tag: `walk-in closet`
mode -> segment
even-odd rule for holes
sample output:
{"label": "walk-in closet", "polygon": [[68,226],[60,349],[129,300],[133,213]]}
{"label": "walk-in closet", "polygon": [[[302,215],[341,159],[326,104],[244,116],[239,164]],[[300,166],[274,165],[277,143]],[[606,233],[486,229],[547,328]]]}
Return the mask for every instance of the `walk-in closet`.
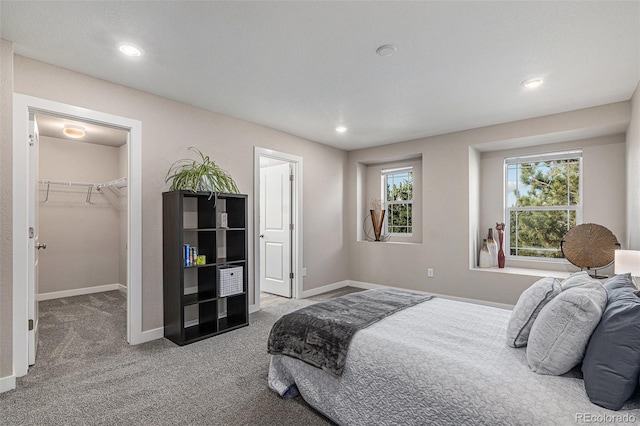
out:
{"label": "walk-in closet", "polygon": [[87,349],[101,342],[108,347],[109,342],[104,342],[104,335],[109,334],[123,343],[126,339],[127,241],[127,172],[128,168],[127,131],[40,114],[35,114],[39,133],[38,166],[38,222],[39,244],[37,269],[38,283],[36,299],[39,303],[39,319],[42,328],[61,328],[54,334],[39,334],[38,358],[48,349],[60,357],[65,338],[71,346],[82,341]]}

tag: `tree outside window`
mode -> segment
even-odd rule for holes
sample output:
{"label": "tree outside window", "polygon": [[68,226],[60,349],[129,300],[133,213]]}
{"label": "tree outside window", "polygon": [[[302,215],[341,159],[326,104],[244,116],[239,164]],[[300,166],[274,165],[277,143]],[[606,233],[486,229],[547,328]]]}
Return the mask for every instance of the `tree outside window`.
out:
{"label": "tree outside window", "polygon": [[563,258],[560,246],[563,237],[567,231],[581,222],[581,151],[550,154],[528,157],[510,158],[505,160],[506,181],[505,212],[508,222],[508,254],[512,256],[547,258]]}
{"label": "tree outside window", "polygon": [[410,235],[412,231],[413,197],[413,171],[412,167],[405,167],[405,168],[386,170],[382,170],[383,185],[384,191],[383,198],[385,202],[386,213],[385,226],[386,233],[391,234]]}

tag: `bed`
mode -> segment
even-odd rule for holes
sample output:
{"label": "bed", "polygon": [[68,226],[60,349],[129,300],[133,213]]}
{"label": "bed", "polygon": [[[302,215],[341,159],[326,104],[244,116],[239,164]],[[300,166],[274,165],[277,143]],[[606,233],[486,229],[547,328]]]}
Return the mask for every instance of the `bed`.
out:
{"label": "bed", "polygon": [[587,398],[579,370],[575,369],[562,376],[549,376],[532,373],[527,363],[525,348],[515,349],[505,345],[506,330],[510,314],[508,310],[438,298],[434,298],[395,313],[354,334],[342,373],[337,377],[297,359],[283,355],[272,355],[268,376],[269,387],[282,396],[296,396],[296,389],[308,403],[332,421],[342,425],[452,425],[528,425],[615,424],[640,422],[640,398],[637,393],[620,411],[610,411],[593,404]]}

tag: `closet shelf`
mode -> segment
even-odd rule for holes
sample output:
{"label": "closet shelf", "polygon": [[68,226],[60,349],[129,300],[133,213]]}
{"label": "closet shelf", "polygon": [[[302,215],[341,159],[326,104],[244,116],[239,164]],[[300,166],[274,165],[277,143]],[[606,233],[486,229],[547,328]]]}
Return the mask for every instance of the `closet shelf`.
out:
{"label": "closet shelf", "polygon": [[115,189],[126,188],[128,183],[128,179],[125,177],[123,177],[118,179],[107,182],[100,184],[96,184],[98,190],[99,189],[106,188]]}
{"label": "closet shelf", "polygon": [[117,209],[121,206],[118,198],[126,196],[122,189],[127,187],[128,183],[128,179],[125,177],[103,183],[96,186],[97,190],[103,195],[111,205]]}
{"label": "closet shelf", "polygon": [[126,193],[121,189],[127,188],[128,183],[128,179],[124,177],[97,185],[97,189],[107,200],[114,208],[119,209],[120,207],[120,197],[126,196]]}
{"label": "closet shelf", "polygon": [[[73,182],[75,181],[47,180],[39,180],[39,184],[46,186],[46,193],[44,203],[48,202],[50,193],[51,186],[70,187],[85,187],[87,192],[85,203],[90,204],[93,190],[95,189],[102,194],[105,195],[105,189],[108,189],[110,193],[120,196],[126,195],[121,190],[121,188],[126,188],[128,180],[125,176],[118,179],[103,183]],[[107,196],[104,197],[115,207],[118,208],[117,202]]]}

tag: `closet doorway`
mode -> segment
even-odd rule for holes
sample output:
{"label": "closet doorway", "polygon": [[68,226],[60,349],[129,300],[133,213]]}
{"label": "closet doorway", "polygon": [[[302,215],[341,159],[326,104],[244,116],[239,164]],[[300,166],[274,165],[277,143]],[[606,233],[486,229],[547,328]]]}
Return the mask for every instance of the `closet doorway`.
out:
{"label": "closet doorway", "polygon": [[[131,344],[138,344],[156,338],[152,333],[142,333],[141,278],[141,142],[141,121],[15,93],[14,98],[13,189],[13,285],[14,307],[24,306],[29,309],[14,309],[13,322],[13,356],[14,376],[26,376],[29,363],[35,361],[36,338],[38,330],[38,298],[43,300],[100,290],[121,289],[126,284],[126,341]],[[82,207],[89,209],[95,206],[98,200],[105,203],[101,208],[118,218],[118,227],[114,232],[117,246],[121,242],[120,235],[125,235],[124,244],[126,249],[125,260],[121,263],[119,254],[114,255],[118,260],[117,270],[115,282],[99,285],[91,280],[99,274],[95,270],[84,277],[84,287],[76,287],[65,279],[51,280],[41,288],[36,284],[48,280],[38,276],[40,261],[45,262],[44,253],[58,243],[60,235],[50,235],[54,242],[36,241],[39,208],[47,203],[46,208],[71,208],[77,200],[75,191],[82,188]],[[118,130],[126,135],[126,143],[122,149],[122,156],[118,153],[116,161],[118,172],[113,179],[107,177],[89,181],[74,175],[45,176],[55,168],[43,162],[43,171],[39,166],[39,143],[43,125],[37,126],[37,116],[46,121],[46,116],[64,120],[74,134],[73,126],[87,127],[94,126]],[[42,142],[53,144],[45,149],[57,147],[58,151],[52,154],[55,162],[67,164],[65,173],[77,172],[82,169],[77,156],[69,165],[69,159],[74,157],[66,140],[52,142],[46,139]],[[56,229],[69,219],[63,215],[49,220]],[[106,242],[89,240],[94,247],[107,246]],[[99,163],[90,168],[100,170],[106,157],[100,157]],[[97,219],[90,222],[95,228],[104,224]],[[73,254],[74,247],[70,246],[64,250]],[[54,263],[50,268],[64,269]],[[120,170],[126,170],[126,176],[121,176]],[[57,207],[53,201],[56,194],[61,197],[56,199]],[[121,283],[121,275],[127,278]],[[121,214],[126,218],[119,221]],[[74,229],[66,233],[78,232]]]}
{"label": "closet doorway", "polygon": [[[38,112],[34,116],[34,128],[38,128],[37,154],[38,182],[36,230],[37,285],[35,297],[39,305],[35,313],[36,331],[38,323],[74,331],[73,335],[68,331],[55,334],[57,342],[46,343],[46,338],[52,335],[40,333],[37,338],[40,348],[55,347],[64,344],[64,339],[82,339],[89,346],[96,346],[96,338],[103,344],[115,344],[126,341],[127,233],[128,130],[104,126]],[[29,365],[35,363],[36,346],[30,352]],[[68,298],[85,295],[93,296],[72,299]]]}

